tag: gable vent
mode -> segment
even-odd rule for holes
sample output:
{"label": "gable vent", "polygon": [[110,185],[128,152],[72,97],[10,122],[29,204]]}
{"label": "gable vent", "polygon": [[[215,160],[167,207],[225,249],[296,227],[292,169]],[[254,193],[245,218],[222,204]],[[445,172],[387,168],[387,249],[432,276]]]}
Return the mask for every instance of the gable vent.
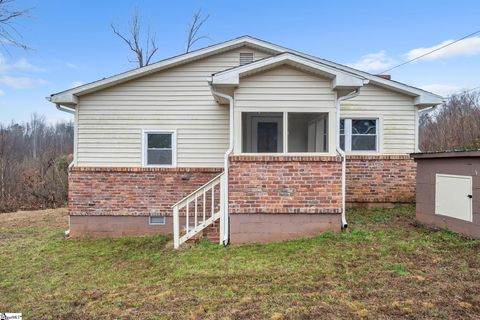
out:
{"label": "gable vent", "polygon": [[254,58],[254,56],[253,52],[242,52],[244,53],[240,53],[240,65],[243,65],[252,62]]}

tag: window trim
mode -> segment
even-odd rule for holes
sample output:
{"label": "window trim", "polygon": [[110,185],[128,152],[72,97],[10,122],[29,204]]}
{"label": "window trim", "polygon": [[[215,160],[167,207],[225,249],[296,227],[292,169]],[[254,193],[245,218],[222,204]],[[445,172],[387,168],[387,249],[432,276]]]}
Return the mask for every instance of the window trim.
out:
{"label": "window trim", "polygon": [[[381,153],[382,148],[380,144],[380,136],[381,118],[377,116],[346,116],[340,118],[345,121],[344,127],[345,143],[345,153],[350,154],[377,154]],[[376,150],[351,150],[352,130],[352,125],[351,127],[352,120],[376,120]],[[347,127],[347,122],[351,123]]]}
{"label": "window trim", "polygon": [[[177,166],[177,133],[176,129],[142,129],[142,167],[163,168],[172,168]],[[147,161],[148,157],[148,148],[147,138],[149,134],[172,134],[172,164],[165,165],[155,164],[151,164],[149,165]]]}
{"label": "window trim", "polygon": [[[164,215],[159,215],[151,216],[150,214],[149,219],[149,225],[166,225],[166,216]],[[163,217],[163,223],[155,223],[151,221],[152,216],[153,217]]]}

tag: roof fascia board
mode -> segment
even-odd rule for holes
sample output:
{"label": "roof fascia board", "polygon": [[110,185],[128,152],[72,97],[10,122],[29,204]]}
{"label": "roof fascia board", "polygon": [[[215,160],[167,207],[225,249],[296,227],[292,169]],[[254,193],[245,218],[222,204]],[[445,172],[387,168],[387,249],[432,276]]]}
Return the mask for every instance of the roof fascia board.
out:
{"label": "roof fascia board", "polygon": [[48,98],[49,101],[56,104],[67,105],[71,106],[72,105],[77,105],[78,103],[78,97],[72,94],[66,93],[61,93],[63,94],[54,95]]}

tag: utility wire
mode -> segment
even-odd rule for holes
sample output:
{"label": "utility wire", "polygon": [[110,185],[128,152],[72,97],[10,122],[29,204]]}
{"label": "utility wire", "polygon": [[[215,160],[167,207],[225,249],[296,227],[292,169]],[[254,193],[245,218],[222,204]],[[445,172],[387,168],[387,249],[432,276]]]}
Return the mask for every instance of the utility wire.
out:
{"label": "utility wire", "polygon": [[466,39],[476,34],[480,33],[480,30],[478,30],[452,42],[451,42],[440,47],[430,51],[412,59],[395,66],[383,71],[379,74],[383,74],[397,68],[417,60],[421,58],[431,54],[445,48],[465,39]]}
{"label": "utility wire", "polygon": [[470,89],[462,90],[452,93],[447,96],[445,96],[446,99],[450,98],[455,95],[467,93],[478,90],[480,89],[480,86],[478,86]]}

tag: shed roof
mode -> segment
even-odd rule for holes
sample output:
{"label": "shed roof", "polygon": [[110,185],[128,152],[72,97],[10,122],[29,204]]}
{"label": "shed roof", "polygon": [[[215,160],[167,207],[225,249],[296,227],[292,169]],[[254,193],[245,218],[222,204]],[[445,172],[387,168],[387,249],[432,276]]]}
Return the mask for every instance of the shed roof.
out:
{"label": "shed roof", "polygon": [[439,158],[451,158],[474,157],[480,157],[480,149],[460,149],[458,150],[436,151],[428,152],[424,152],[414,153],[410,154],[411,157],[415,159]]}

